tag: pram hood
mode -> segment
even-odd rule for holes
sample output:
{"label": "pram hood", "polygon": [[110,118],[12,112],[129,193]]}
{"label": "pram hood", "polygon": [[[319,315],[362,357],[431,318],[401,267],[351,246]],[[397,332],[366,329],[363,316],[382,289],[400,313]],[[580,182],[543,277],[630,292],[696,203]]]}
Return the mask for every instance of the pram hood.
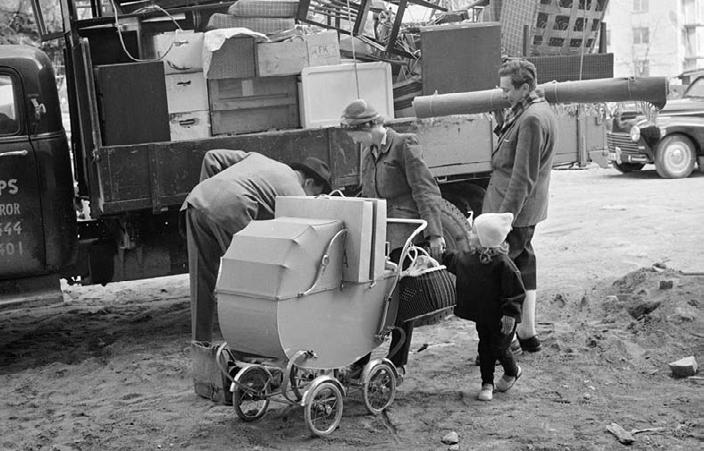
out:
{"label": "pram hood", "polygon": [[[343,227],[342,221],[333,219],[315,219],[284,217],[279,217],[273,220],[253,221],[234,236],[230,246],[221,260],[216,289],[217,294],[243,295],[250,297],[272,300],[279,300],[297,297],[301,293],[309,289],[315,280],[323,255],[331,240]],[[339,237],[329,250],[329,263],[317,284],[314,292],[338,288],[341,282],[342,260],[344,237]]]}

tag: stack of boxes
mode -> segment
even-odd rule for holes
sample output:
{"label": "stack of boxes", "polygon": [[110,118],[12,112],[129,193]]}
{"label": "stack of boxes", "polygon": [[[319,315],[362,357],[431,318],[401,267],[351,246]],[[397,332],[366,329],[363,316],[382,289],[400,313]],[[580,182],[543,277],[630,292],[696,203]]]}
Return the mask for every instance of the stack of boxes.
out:
{"label": "stack of boxes", "polygon": [[[340,64],[340,53],[337,33],[331,30],[310,34],[297,34],[292,32],[293,37],[286,41],[272,42],[262,34],[240,29],[218,29],[203,33],[181,30],[155,35],[153,39],[154,53],[163,63],[167,98],[171,140],[199,139],[211,136],[249,133],[269,130],[336,125],[340,114],[346,103],[354,97],[353,74],[355,68],[350,64]],[[334,84],[340,80],[329,80],[332,84],[327,95],[320,90],[325,88],[318,75],[338,73],[342,70],[348,74],[344,90]],[[344,94],[334,106],[335,112],[324,121],[314,120],[318,115],[330,113],[316,110],[310,99],[316,97],[327,104]],[[388,76],[365,83],[374,91],[387,91]],[[385,63],[360,63],[357,68],[362,74],[373,66],[383,65],[381,73],[390,75],[390,67]],[[308,101],[299,98],[306,91]],[[387,105],[379,105],[383,113]]]}
{"label": "stack of boxes", "polygon": [[156,55],[163,60],[171,139],[172,141],[205,138],[211,136],[207,88],[202,65],[203,32],[179,31],[160,34],[154,37],[154,44]]}
{"label": "stack of boxes", "polygon": [[[264,76],[259,76],[257,68],[257,48],[267,43],[257,43],[254,36],[237,35],[226,39],[220,48],[212,52],[212,58],[207,74],[213,135],[246,133],[274,129],[298,128],[300,124],[298,113],[296,90],[296,76],[273,71]],[[207,33],[219,33],[225,30],[215,30]]]}

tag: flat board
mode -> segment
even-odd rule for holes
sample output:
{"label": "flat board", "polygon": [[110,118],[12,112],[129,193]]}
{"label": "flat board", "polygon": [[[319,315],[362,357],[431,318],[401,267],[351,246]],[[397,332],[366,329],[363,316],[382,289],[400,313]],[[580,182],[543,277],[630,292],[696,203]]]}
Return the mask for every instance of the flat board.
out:
{"label": "flat board", "polygon": [[301,121],[304,128],[328,127],[339,125],[341,115],[345,107],[354,99],[363,98],[387,119],[394,119],[393,92],[391,67],[388,63],[380,62],[370,63],[352,63],[304,68],[301,73],[301,96],[300,100],[301,116]]}
{"label": "flat board", "polygon": [[345,241],[346,262],[343,263],[343,281],[364,282],[370,280],[372,253],[374,206],[373,202],[367,199],[358,198],[290,196],[290,197],[276,197],[275,217],[292,217],[342,220],[348,232]]}

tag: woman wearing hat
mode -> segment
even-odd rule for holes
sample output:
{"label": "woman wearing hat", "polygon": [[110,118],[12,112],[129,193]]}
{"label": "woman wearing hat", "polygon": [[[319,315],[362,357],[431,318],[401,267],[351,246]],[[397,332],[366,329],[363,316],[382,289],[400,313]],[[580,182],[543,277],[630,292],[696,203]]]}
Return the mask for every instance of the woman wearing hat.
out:
{"label": "woman wearing hat", "polygon": [[[387,203],[387,214],[388,218],[423,219],[428,223],[424,236],[432,257],[440,258],[445,247],[441,222],[441,194],[438,186],[421,156],[421,150],[416,136],[412,134],[401,134],[383,125],[383,119],[377,111],[363,99],[357,99],[350,103],[343,112],[341,122],[355,142],[362,143],[364,151],[362,158],[361,196],[386,199]],[[387,230],[387,240],[390,245],[391,253],[390,258],[397,262],[400,257],[401,250],[412,229],[403,224],[390,224]],[[398,325],[405,331],[405,341],[399,351],[389,357],[393,364],[403,372],[408,358],[413,327],[411,322]],[[392,335],[391,349],[394,349],[404,336],[395,329]],[[364,364],[363,360],[357,364]]]}

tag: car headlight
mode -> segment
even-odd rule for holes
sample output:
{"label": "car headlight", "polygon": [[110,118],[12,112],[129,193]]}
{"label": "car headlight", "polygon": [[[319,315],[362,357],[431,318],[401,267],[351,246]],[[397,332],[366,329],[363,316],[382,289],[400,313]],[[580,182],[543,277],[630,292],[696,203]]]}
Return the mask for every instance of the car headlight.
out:
{"label": "car headlight", "polygon": [[634,142],[638,142],[640,139],[641,134],[640,132],[640,128],[637,126],[633,126],[630,130],[630,139]]}

